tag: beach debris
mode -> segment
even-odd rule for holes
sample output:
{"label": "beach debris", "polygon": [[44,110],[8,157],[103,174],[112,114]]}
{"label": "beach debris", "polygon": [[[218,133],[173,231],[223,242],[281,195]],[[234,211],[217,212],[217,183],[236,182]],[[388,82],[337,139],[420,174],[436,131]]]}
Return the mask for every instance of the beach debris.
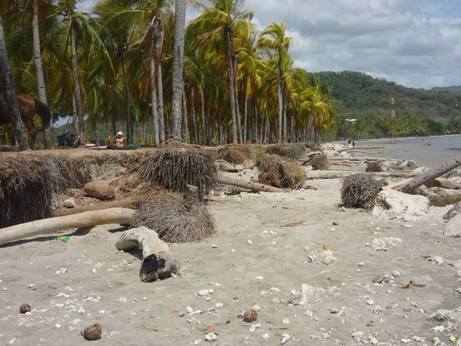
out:
{"label": "beach debris", "polygon": [[445,226],[443,233],[445,236],[455,238],[460,238],[461,236],[461,213],[458,214],[448,219],[448,221]]}
{"label": "beach debris", "polygon": [[432,187],[428,188],[423,185],[416,190],[421,195],[426,196],[429,200],[431,205],[439,207],[443,207],[448,205],[455,204],[461,201],[461,190],[457,190],[438,187]]}
{"label": "beach debris", "polygon": [[126,251],[134,249],[142,250],[142,262],[139,274],[142,282],[152,282],[158,279],[162,280],[170,277],[174,274],[178,274],[180,266],[178,261],[172,255],[167,244],[162,240],[161,240],[156,232],[146,227],[142,226],[125,231],[117,242],[116,247],[119,251],[121,250]]}
{"label": "beach debris", "polygon": [[258,315],[257,311],[253,309],[247,309],[243,315],[243,321],[249,323],[251,323],[257,321]]}
{"label": "beach debris", "polygon": [[403,284],[402,283],[401,288],[405,289],[414,288],[423,288],[427,285],[423,284],[419,284],[411,280],[409,283]]}
{"label": "beach debris", "polygon": [[402,239],[398,238],[390,237],[387,237],[383,238],[377,238],[373,239],[371,246],[375,251],[387,251],[393,248],[397,247],[402,243]]}
{"label": "beach debris", "polygon": [[419,175],[402,187],[401,191],[405,193],[414,193],[418,187],[427,183],[435,179],[460,166],[461,166],[461,156],[459,156],[451,161],[443,163],[439,168],[435,169],[423,174]]}
{"label": "beach debris", "polygon": [[368,163],[366,168],[366,172],[382,172],[383,170],[383,169],[379,163],[380,162],[375,161],[371,161],[373,162]]}
{"label": "beach debris", "polygon": [[189,185],[188,192],[183,194],[172,192],[163,192],[153,196],[152,198],[142,204],[135,214],[134,220],[134,224],[140,226],[145,226],[157,232],[160,239],[167,242],[186,242],[204,239],[215,232],[215,226],[213,218],[209,213],[206,206],[199,199],[197,193],[197,188]]}
{"label": "beach debris", "polygon": [[303,305],[308,305],[316,303],[321,302],[323,296],[326,292],[326,289],[318,287],[314,287],[309,285],[305,283],[303,283],[301,287],[301,293],[300,291],[301,297],[300,304]]}
{"label": "beach debris", "polygon": [[168,148],[158,152],[154,152],[140,161],[138,166],[134,169],[147,184],[157,184],[171,190],[178,192],[188,192],[188,185],[192,185],[197,187],[199,200],[202,201],[205,195],[209,193],[215,184],[216,174],[216,169],[210,153],[202,150],[181,148],[177,149],[172,149]]}
{"label": "beach debris", "polygon": [[430,206],[429,201],[425,196],[412,195],[391,189],[385,189],[377,195],[372,213],[373,215],[390,219],[397,219],[405,221],[414,221],[427,214],[429,211]]}
{"label": "beach debris", "polygon": [[249,150],[245,150],[248,149],[241,146],[229,146],[224,148],[223,148],[218,151],[218,157],[221,159],[233,164],[242,164],[246,163],[249,159],[250,154]]}
{"label": "beach debris", "polygon": [[22,315],[23,314],[30,312],[32,308],[31,309],[31,305],[26,303],[27,304],[22,304],[20,307],[19,311]]}
{"label": "beach debris", "polygon": [[343,181],[341,191],[341,198],[342,206],[349,208],[359,208],[368,209],[374,207],[375,199],[382,189],[383,185],[382,183],[377,181],[373,176],[365,174],[356,174],[344,178]]}
{"label": "beach debris", "polygon": [[287,333],[283,333],[281,337],[281,339],[280,344],[283,345],[287,343],[291,338],[289,334]]}
{"label": "beach debris", "polygon": [[71,209],[71,208],[75,208],[76,207],[76,203],[74,198],[68,198],[70,199],[66,199],[63,203],[63,207]]}
{"label": "beach debris", "polygon": [[115,190],[113,187],[106,183],[101,181],[94,181],[86,184],[85,184],[83,188],[86,195],[103,201],[111,200],[115,199]]}
{"label": "beach debris", "polygon": [[330,165],[327,155],[321,153],[319,154],[314,156],[310,162],[311,165],[313,170],[326,170],[328,169]]}
{"label": "beach debris", "polygon": [[266,154],[261,154],[257,157],[256,164],[260,171],[258,179],[260,183],[280,188],[299,189],[303,186],[306,178],[304,168],[296,161],[274,155]]}
{"label": "beach debris", "polygon": [[372,283],[377,284],[381,284],[388,283],[392,280],[392,276],[388,274],[381,274],[376,276],[372,279]]}
{"label": "beach debris", "polygon": [[90,341],[93,340],[97,340],[101,338],[102,332],[102,328],[100,324],[96,323],[93,324],[85,328],[82,334],[85,339]]}
{"label": "beach debris", "polygon": [[206,342],[210,342],[217,341],[218,339],[217,334],[215,333],[207,333],[205,336],[205,340]]}

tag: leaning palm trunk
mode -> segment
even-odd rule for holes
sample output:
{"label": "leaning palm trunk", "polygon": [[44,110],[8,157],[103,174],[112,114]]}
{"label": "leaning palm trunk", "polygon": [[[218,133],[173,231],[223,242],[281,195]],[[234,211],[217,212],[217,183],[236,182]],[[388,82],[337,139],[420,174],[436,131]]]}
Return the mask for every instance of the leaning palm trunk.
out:
{"label": "leaning palm trunk", "polygon": [[75,123],[77,132],[80,134],[80,138],[84,141],[84,119],[82,113],[82,100],[81,96],[80,83],[78,73],[78,64],[76,46],[76,34],[74,28],[72,28],[71,37],[72,72],[73,78],[73,92],[75,100],[75,108],[76,112]]}
{"label": "leaning palm trunk", "polygon": [[[33,49],[34,61],[36,69],[36,73],[38,88],[39,99],[43,104],[48,105],[46,93],[46,89],[42,62],[41,51],[40,37],[39,30],[39,15],[38,0],[33,0],[33,21],[32,25],[33,29]],[[44,126],[45,148],[50,149],[52,145],[52,125],[48,126]]]}
{"label": "leaning palm trunk", "polygon": [[183,71],[184,63],[183,59],[184,49],[185,22],[186,6],[185,0],[175,0],[175,16],[176,22],[175,33],[174,54],[172,83],[173,85],[172,112],[174,119],[174,139],[181,141],[182,110],[181,103],[182,103],[183,81]]}
{"label": "leaning palm trunk", "polygon": [[3,82],[3,86],[0,82],[0,88],[4,90],[4,95],[0,89],[0,98],[2,105],[6,109],[10,109],[15,121],[15,135],[17,142],[21,148],[28,148],[28,139],[23,127],[21,116],[18,105],[16,95],[14,82],[9,64],[8,56],[1,15],[0,18],[0,77]]}
{"label": "leaning palm trunk", "polygon": [[199,88],[200,93],[201,105],[201,113],[202,127],[203,139],[202,144],[205,144],[207,141],[206,135],[207,131],[206,123],[205,104],[204,93],[202,87]]}
{"label": "leaning palm trunk", "polygon": [[185,89],[183,85],[182,102],[183,100],[183,113],[184,125],[183,138],[183,142],[188,143],[190,142],[190,135],[188,119],[187,100],[186,101]]}

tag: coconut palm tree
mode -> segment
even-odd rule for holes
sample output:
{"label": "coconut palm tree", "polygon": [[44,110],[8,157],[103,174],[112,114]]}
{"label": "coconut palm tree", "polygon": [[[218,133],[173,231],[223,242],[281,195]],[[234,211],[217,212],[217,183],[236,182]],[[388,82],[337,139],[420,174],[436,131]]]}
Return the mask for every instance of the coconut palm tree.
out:
{"label": "coconut palm tree", "polygon": [[292,41],[292,38],[286,36],[286,23],[282,21],[280,24],[272,23],[262,32],[259,44],[264,48],[268,48],[277,53],[277,69],[278,73],[277,77],[278,97],[278,141],[283,142],[286,138],[286,127],[282,126],[287,123],[284,119],[285,101],[283,77],[283,59],[287,57],[287,51]]}
{"label": "coconut palm tree", "polygon": [[181,129],[182,125],[182,113],[183,91],[183,81],[184,59],[184,46],[185,26],[186,4],[186,0],[175,0],[175,18],[176,22],[175,31],[174,57],[173,66],[172,84],[173,88],[172,109],[172,113],[174,120],[174,138],[180,142],[182,135]]}
{"label": "coconut palm tree", "polygon": [[28,147],[28,139],[23,128],[21,116],[17,102],[16,96],[15,85],[10,67],[3,25],[2,17],[0,15],[0,76],[3,82],[2,88],[5,92],[0,92],[0,107],[2,107],[4,112],[8,109],[13,114],[15,125],[15,136],[20,147],[24,149]]}

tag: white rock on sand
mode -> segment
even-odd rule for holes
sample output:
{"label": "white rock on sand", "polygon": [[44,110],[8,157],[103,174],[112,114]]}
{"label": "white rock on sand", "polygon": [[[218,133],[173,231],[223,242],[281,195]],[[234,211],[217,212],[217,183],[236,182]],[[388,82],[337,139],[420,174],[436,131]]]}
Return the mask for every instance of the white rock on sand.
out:
{"label": "white rock on sand", "polygon": [[429,213],[430,207],[429,201],[426,197],[422,196],[406,194],[402,192],[391,189],[385,189],[380,192],[376,199],[375,206],[373,209],[372,214],[379,217],[384,217],[388,219],[396,219],[406,221],[415,221]]}
{"label": "white rock on sand", "polygon": [[456,216],[449,220],[445,227],[444,234],[446,236],[457,238],[461,237],[461,213],[460,215],[456,215]]}
{"label": "white rock on sand", "polygon": [[402,243],[402,239],[398,238],[388,237],[384,238],[379,238],[373,239],[371,246],[376,251],[387,251],[393,248],[397,247]]}

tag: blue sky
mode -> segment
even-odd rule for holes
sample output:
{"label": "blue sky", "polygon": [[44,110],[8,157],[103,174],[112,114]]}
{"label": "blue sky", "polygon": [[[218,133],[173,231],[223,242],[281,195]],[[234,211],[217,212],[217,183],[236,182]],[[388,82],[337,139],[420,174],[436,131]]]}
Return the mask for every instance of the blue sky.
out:
{"label": "blue sky", "polygon": [[[260,28],[274,21],[287,20],[289,33],[294,39],[291,50],[297,65],[312,71],[333,70],[331,71],[355,70],[392,80],[408,86],[428,88],[435,86],[461,85],[461,0],[267,0],[245,0],[245,7],[254,13],[254,20]],[[96,0],[82,0],[79,7],[89,10]]]}

